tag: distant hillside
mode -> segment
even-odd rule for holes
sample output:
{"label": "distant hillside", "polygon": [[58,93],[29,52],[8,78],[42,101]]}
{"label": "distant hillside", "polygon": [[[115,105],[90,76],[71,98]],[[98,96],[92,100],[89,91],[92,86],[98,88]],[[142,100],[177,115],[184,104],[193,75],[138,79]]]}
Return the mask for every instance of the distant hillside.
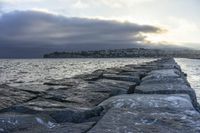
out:
{"label": "distant hillside", "polygon": [[136,48],[133,48],[129,49],[124,49],[108,50],[90,51],[86,51],[68,52],[57,52],[46,54],[45,53],[44,58],[123,58],[142,57],[156,57],[170,57],[189,58],[196,58],[200,59],[200,52],[199,50],[181,49],[169,50],[168,48],[167,50],[161,49],[152,49]]}

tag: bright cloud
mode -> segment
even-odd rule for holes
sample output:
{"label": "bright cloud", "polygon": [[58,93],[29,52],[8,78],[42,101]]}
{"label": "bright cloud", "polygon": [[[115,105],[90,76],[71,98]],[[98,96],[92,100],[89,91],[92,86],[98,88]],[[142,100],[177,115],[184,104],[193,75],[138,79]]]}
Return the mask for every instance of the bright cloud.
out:
{"label": "bright cloud", "polygon": [[[168,29],[166,33],[164,34],[156,34],[158,35],[152,34],[148,34],[147,36],[147,40],[148,40],[155,43],[164,42],[169,42],[173,44],[177,44],[180,45],[186,43],[196,43],[200,42],[200,36],[199,38],[200,29],[199,24],[198,26],[195,22],[191,21],[181,18],[169,17],[167,22],[169,23],[164,25],[161,27],[165,27],[165,29]],[[192,35],[188,35],[191,34],[192,32]]]}

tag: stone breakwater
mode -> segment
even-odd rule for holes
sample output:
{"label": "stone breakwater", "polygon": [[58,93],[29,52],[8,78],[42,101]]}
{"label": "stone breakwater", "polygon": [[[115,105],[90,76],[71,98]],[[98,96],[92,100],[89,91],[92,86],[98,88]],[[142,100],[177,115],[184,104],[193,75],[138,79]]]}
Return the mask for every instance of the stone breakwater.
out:
{"label": "stone breakwater", "polygon": [[186,78],[186,74],[184,74],[178,64],[171,58],[166,58],[138,65],[128,65],[118,68],[112,68],[104,70],[97,70],[90,74],[78,75],[72,78],[58,80],[54,80],[43,85],[22,85],[17,87],[13,87],[6,85],[0,85],[0,133],[88,133],[153,133],[157,132],[164,133],[200,133],[200,119],[199,106],[196,99],[196,95],[194,91],[190,86]]}

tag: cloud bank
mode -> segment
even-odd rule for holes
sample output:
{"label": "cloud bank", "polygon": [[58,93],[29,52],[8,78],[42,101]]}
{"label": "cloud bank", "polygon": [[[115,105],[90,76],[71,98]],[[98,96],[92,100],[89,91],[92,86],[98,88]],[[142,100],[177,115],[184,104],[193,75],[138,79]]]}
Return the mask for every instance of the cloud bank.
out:
{"label": "cloud bank", "polygon": [[132,23],[122,23],[115,21],[108,21],[96,19],[76,18],[69,18],[61,16],[45,13],[33,11],[15,11],[9,13],[3,14],[0,18],[0,57],[4,58],[11,57],[21,58],[28,57],[41,57],[45,53],[56,51],[94,50],[101,49],[114,49],[123,48],[142,47],[146,47],[142,43],[146,38],[140,33],[158,33],[162,30],[157,27],[146,25],[140,25]]}

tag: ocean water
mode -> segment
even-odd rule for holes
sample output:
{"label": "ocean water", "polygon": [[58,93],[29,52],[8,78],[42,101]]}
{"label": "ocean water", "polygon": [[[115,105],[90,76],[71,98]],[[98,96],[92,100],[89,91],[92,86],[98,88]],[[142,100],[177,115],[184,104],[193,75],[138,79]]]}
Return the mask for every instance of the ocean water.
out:
{"label": "ocean water", "polygon": [[187,74],[187,78],[190,83],[192,88],[195,90],[197,97],[198,102],[200,103],[200,60],[196,59],[188,59],[178,58],[180,59],[175,59],[177,62],[181,67],[183,72],[185,72]]}
{"label": "ocean water", "polygon": [[[128,59],[120,58],[115,58],[113,59],[0,59],[0,84],[8,84],[12,85],[25,84],[41,84],[47,81],[54,79],[59,79],[71,77],[78,74],[87,73],[91,72],[98,69],[103,69],[113,67],[118,67],[123,66],[129,64],[138,64],[154,60],[155,59],[149,59],[133,58],[135,59],[127,58]],[[181,58],[177,59],[176,60],[181,67],[184,72],[188,75],[187,77],[192,87],[196,92],[198,101],[200,104],[200,60],[188,59],[179,59]]]}
{"label": "ocean water", "polygon": [[22,83],[27,84],[38,84],[54,79],[59,79],[71,77],[78,74],[87,73],[91,72],[98,69],[103,69],[113,67],[118,67],[129,64],[138,64],[143,62],[147,62],[152,60],[154,59],[143,59],[139,58],[129,59],[115,58],[117,59],[1,59],[0,62],[0,84],[18,84]]}

